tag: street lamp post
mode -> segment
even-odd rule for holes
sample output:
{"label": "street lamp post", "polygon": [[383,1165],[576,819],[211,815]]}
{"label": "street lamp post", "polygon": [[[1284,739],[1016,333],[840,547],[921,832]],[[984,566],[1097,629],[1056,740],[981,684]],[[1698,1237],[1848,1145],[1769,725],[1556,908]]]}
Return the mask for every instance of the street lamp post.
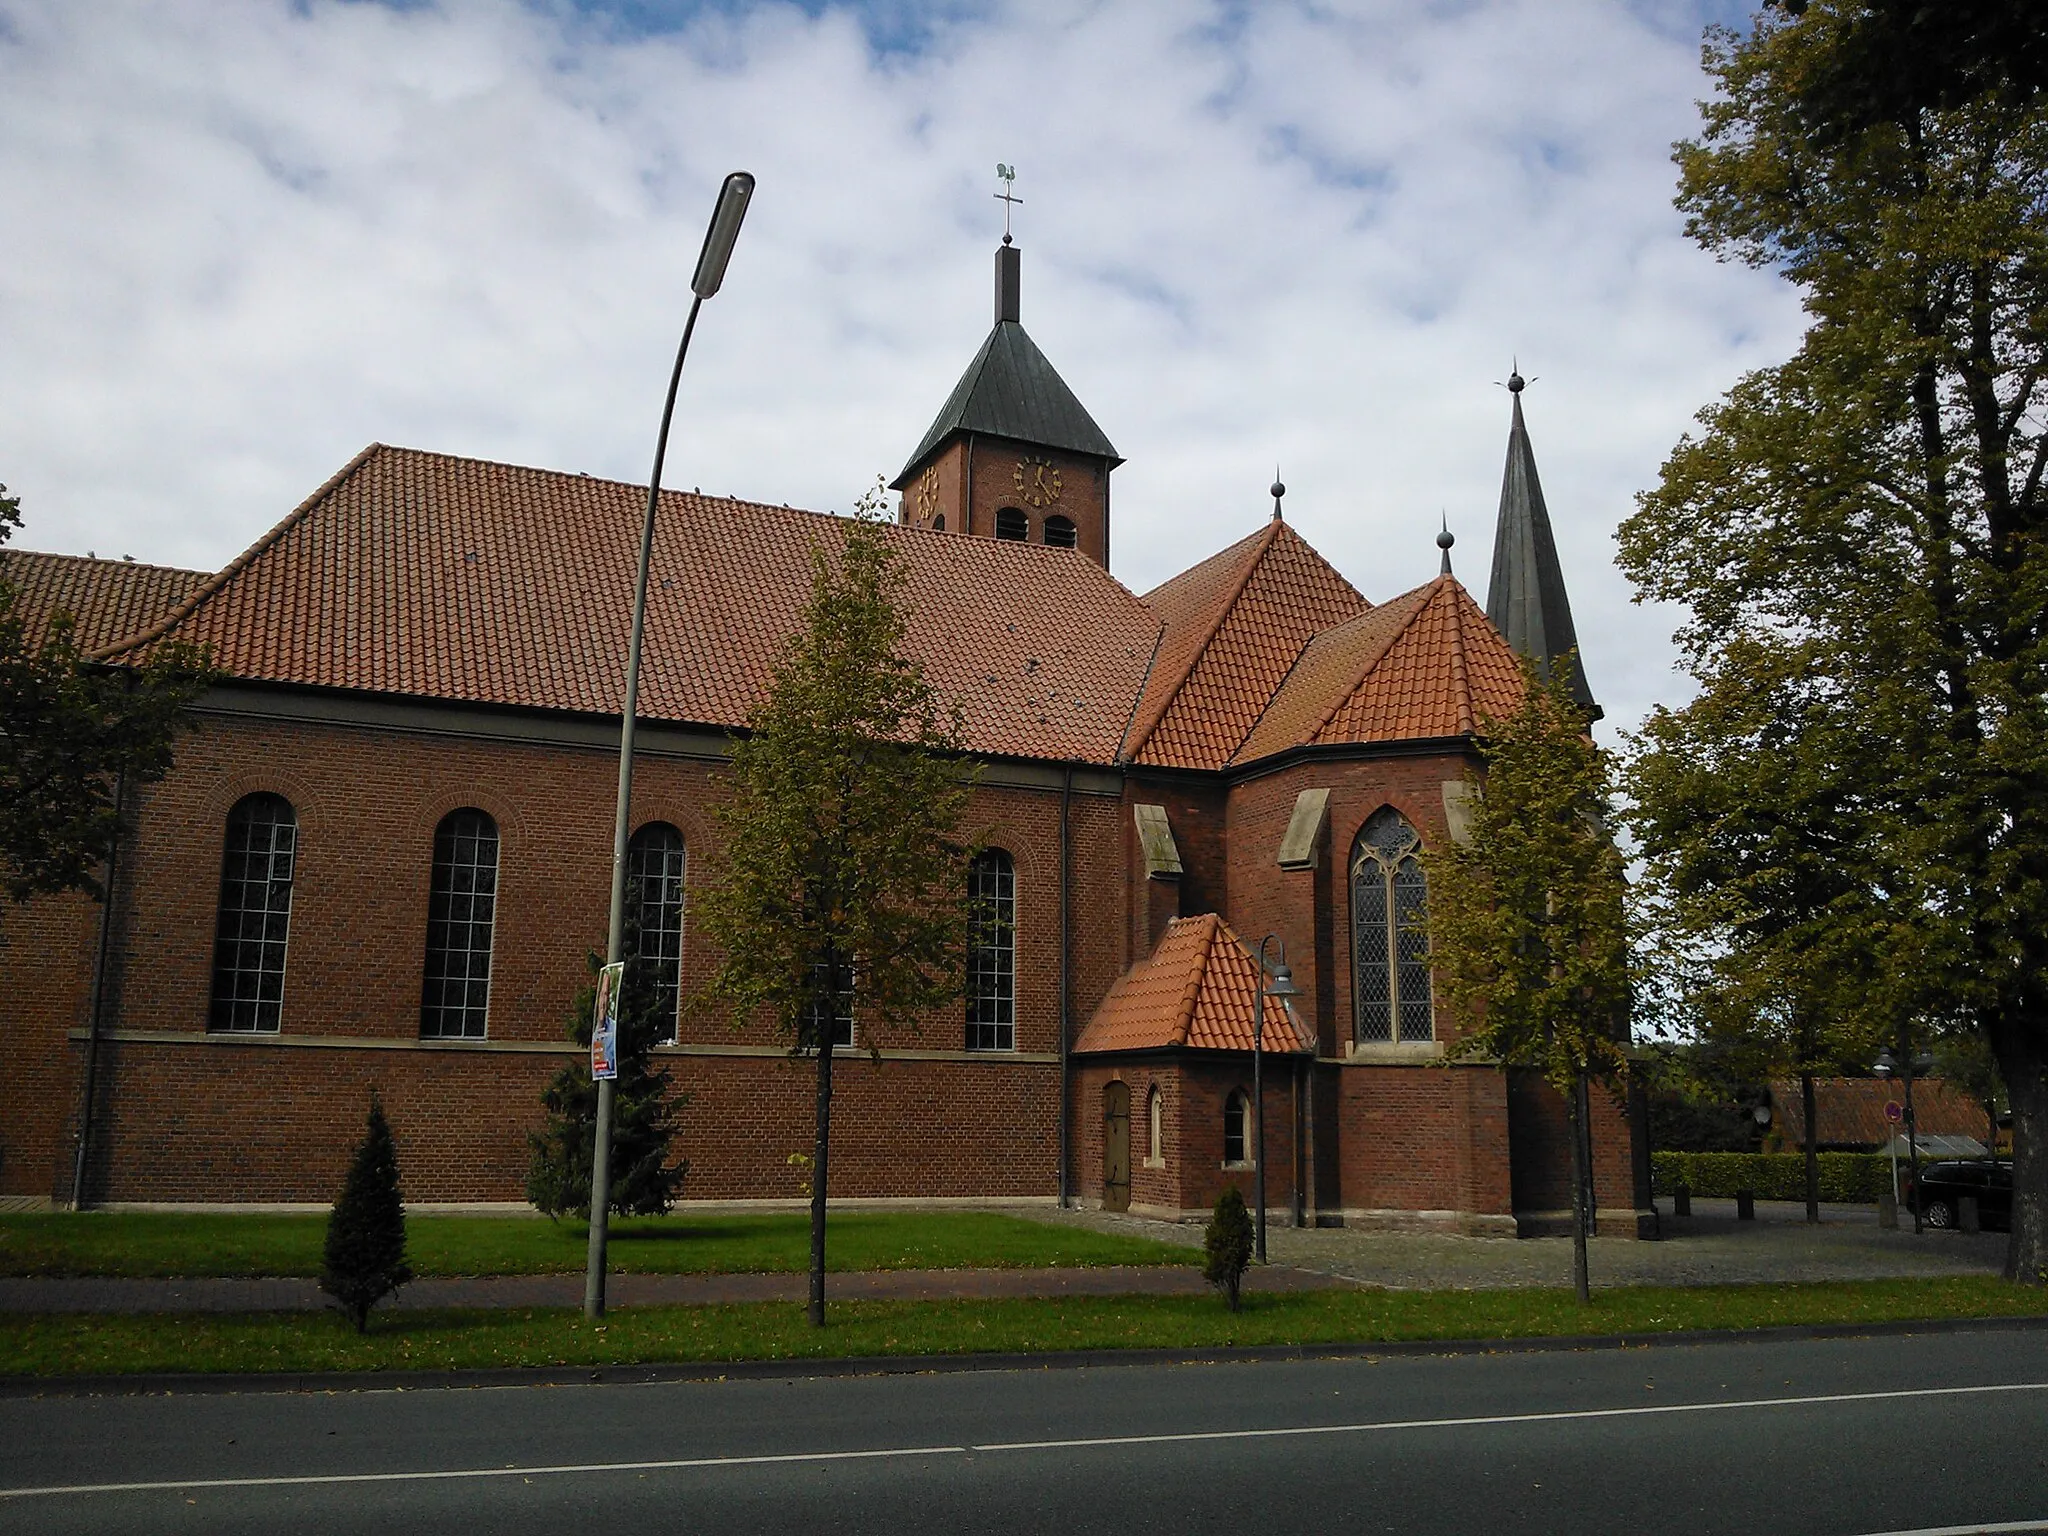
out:
{"label": "street lamp post", "polygon": [[[1281,1002],[1284,1009],[1289,1000],[1302,994],[1294,984],[1290,968],[1286,962],[1284,942],[1270,932],[1261,942],[1257,955],[1258,975],[1254,1001],[1254,1130],[1255,1145],[1256,1257],[1260,1264],[1267,1262],[1266,1226],[1265,1147],[1263,1100],[1263,1044],[1265,999],[1270,996]],[[1269,964],[1267,957],[1268,946],[1278,944],[1278,957]]]}
{"label": "street lamp post", "polygon": [[1931,1053],[1903,1051],[1898,1056],[1888,1047],[1881,1050],[1873,1069],[1882,1078],[1898,1073],[1902,1081],[1904,1092],[1903,1116],[1909,1142],[1909,1165],[1915,1235],[1922,1233],[1922,1217],[1917,1187],[1918,1167],[1916,1118],[1913,1102],[1913,1084],[1916,1074],[1923,1074],[1935,1064]]}
{"label": "street lamp post", "polygon": [[[752,174],[736,171],[725,178],[692,279],[693,297],[668,386],[643,516],[623,699],[606,966],[622,961],[626,873],[637,698],[651,549],[665,453],[681,374],[701,304],[718,292],[756,182]],[[611,1137],[614,1095],[613,1077],[598,1079],[584,1312],[596,1320],[605,1314]],[[603,1021],[593,1017],[593,1039]]]}

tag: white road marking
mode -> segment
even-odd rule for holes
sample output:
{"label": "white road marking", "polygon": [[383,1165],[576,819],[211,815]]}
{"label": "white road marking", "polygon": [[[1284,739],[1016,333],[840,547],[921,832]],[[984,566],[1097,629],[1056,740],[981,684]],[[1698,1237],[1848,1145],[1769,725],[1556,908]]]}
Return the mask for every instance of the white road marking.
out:
{"label": "white road marking", "polygon": [[[1117,1447],[1581,1421],[1994,1394],[2048,1391],[2046,1381],[1543,1412],[1216,1431],[857,1450],[504,1467],[35,1486],[0,1489],[0,1500],[68,1495],[445,1481],[859,1461],[994,1453]],[[1886,1536],[1967,1536],[1971,1533],[2048,1530],[2040,1521],[2005,1525],[1958,1526],[1917,1532],[1882,1533]]]}
{"label": "white road marking", "polygon": [[1961,1525],[1867,1534],[1869,1536],[1997,1536],[2001,1533],[2027,1533],[2048,1532],[2048,1519],[2013,1522]]}

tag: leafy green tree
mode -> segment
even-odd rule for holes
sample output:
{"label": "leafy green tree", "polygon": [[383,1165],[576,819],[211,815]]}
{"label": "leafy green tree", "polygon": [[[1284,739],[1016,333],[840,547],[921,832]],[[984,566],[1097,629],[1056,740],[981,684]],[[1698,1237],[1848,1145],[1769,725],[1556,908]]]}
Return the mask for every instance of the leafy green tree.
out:
{"label": "leafy green tree", "polygon": [[906,623],[899,568],[880,518],[880,494],[871,493],[840,534],[813,550],[813,585],[801,626],[776,666],[771,686],[733,746],[728,796],[718,812],[724,839],[717,866],[699,905],[700,930],[722,953],[705,995],[738,1019],[767,1015],[793,1049],[816,1062],[815,1120],[811,1170],[810,1320],[823,1326],[825,1234],[834,1041],[848,1018],[869,1049],[962,993],[967,849],[957,839],[968,792],[958,714],[942,705],[917,663],[902,656]]}
{"label": "leafy green tree", "polygon": [[1972,95],[1960,74],[1933,94],[1911,90],[1870,112],[1815,101],[1807,87],[1828,77],[1890,89],[1854,38],[1878,10],[1855,0],[1814,0],[1798,16],[1766,11],[1748,34],[1710,29],[1704,57],[1716,94],[1704,104],[1701,136],[1676,148],[1689,233],[1717,255],[1775,270],[1798,288],[1811,322],[1796,356],[1743,378],[1680,443],[1621,531],[1622,563],[1643,596],[1690,609],[1678,636],[1685,666],[1710,689],[1737,685],[1747,645],[1787,646],[1860,729],[1866,759],[1843,765],[1862,797],[1854,818],[1858,860],[1886,872],[1879,890],[1909,944],[1887,963],[1895,1011],[1918,989],[1931,1017],[1966,1020],[1985,1037],[2010,1096],[2015,1125],[2015,1212],[2006,1274],[2036,1284],[2048,1269],[2048,626],[2048,97],[1994,83]]}
{"label": "leafy green tree", "polygon": [[1630,828],[1642,866],[1636,889],[1649,931],[1645,947],[1662,969],[1681,1032],[1714,1045],[1717,1064],[1752,1082],[1788,1075],[1799,1079],[1803,1103],[1807,1220],[1820,1221],[1815,1077],[1867,1066],[1898,1021],[1886,1004],[1913,991],[1897,987],[1896,959],[1913,936],[1896,931],[1911,913],[1887,901],[1891,873],[1874,865],[1868,806],[1883,786],[1862,781],[1887,753],[1869,740],[1863,717],[1807,665],[1803,646],[1776,636],[1747,636],[1723,646],[1724,665],[1684,710],[1656,709],[1634,742],[1626,773]]}
{"label": "leafy green tree", "polygon": [[[122,821],[121,797],[162,778],[171,767],[173,734],[190,721],[184,710],[206,683],[204,657],[189,644],[163,644],[138,668],[109,668],[92,663],[76,646],[71,617],[59,613],[40,636],[32,636],[0,551],[0,886],[13,902],[71,890],[102,896],[98,875]],[[0,546],[20,527],[19,501],[0,488]]]}
{"label": "leafy green tree", "polygon": [[1254,1245],[1253,1224],[1241,1192],[1232,1184],[1218,1199],[1204,1237],[1204,1277],[1211,1284],[1224,1291],[1231,1311],[1240,1311],[1242,1279],[1250,1263]]}
{"label": "leafy green tree", "polygon": [[1628,1069],[1629,976],[1622,865],[1605,823],[1610,791],[1610,762],[1588,735],[1589,719],[1570,693],[1569,668],[1558,667],[1548,679],[1525,662],[1523,703],[1512,717],[1483,724],[1484,777],[1474,784],[1469,834],[1428,853],[1430,960],[1439,994],[1468,1023],[1452,1054],[1537,1070],[1565,1099],[1571,1127],[1575,1290],[1588,1300],[1588,1083],[1623,1079]]}
{"label": "leafy green tree", "polygon": [[321,1288],[331,1295],[359,1334],[366,1331],[368,1313],[377,1302],[414,1278],[405,1258],[405,1218],[394,1138],[380,1105],[373,1095],[365,1135],[353,1157],[341,1191],[331,1211],[325,1239]]}
{"label": "leafy green tree", "polygon": [[[617,1215],[660,1215],[671,1209],[687,1174],[688,1160],[669,1160],[686,1097],[672,1093],[672,1073],[655,1065],[654,1047],[669,1035],[675,1019],[653,962],[641,956],[639,938],[640,890],[636,881],[628,886],[624,973],[616,1047],[619,1072],[614,1089],[609,1209]],[[601,953],[589,951],[585,962],[591,978],[579,991],[570,1011],[568,1034],[585,1052],[558,1071],[541,1095],[549,1116],[543,1129],[529,1134],[528,1200],[551,1218],[589,1211],[598,1091],[588,1066]]]}

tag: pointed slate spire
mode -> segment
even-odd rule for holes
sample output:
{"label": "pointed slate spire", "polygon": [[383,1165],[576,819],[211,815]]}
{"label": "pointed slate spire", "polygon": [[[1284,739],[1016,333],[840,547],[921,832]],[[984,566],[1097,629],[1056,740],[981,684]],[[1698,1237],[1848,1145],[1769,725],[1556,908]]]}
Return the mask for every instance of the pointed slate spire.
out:
{"label": "pointed slate spire", "polygon": [[[1514,403],[1485,614],[1518,653],[1538,661],[1547,677],[1552,664],[1577,648],[1577,639],[1553,534],[1519,398],[1526,382],[1516,370],[1506,381]],[[1570,684],[1573,696],[1597,718],[1602,714],[1592,695],[1578,655],[1572,654]]]}

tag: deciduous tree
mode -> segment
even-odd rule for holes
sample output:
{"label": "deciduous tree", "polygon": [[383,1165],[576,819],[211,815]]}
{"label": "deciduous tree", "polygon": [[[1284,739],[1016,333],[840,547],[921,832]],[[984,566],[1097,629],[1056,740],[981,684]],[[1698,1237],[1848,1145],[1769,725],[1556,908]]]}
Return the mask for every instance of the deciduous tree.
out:
{"label": "deciduous tree", "polygon": [[1525,665],[1523,703],[1512,717],[1482,723],[1484,776],[1474,784],[1468,834],[1428,854],[1430,960],[1440,995],[1468,1023],[1454,1053],[1537,1070],[1565,1098],[1572,1131],[1575,1288],[1587,1300],[1588,1185],[1586,1124],[1589,1083],[1617,1081],[1627,1070],[1628,965],[1622,863],[1605,825],[1610,791],[1608,759],[1588,735],[1589,721],[1570,691],[1568,667],[1546,677],[1531,663]]}
{"label": "deciduous tree", "polygon": [[[1979,91],[1953,70],[1938,90],[1893,92],[1855,40],[1877,10],[1857,0],[1815,0],[1798,15],[1765,11],[1748,34],[1711,29],[1704,58],[1713,85],[1700,136],[1676,149],[1689,232],[1717,255],[1774,270],[1797,287],[1812,322],[1795,357],[1742,379],[1681,443],[1621,531],[1622,562],[1644,597],[1684,604],[1691,612],[1678,637],[1686,666],[1707,685],[1738,673],[1743,645],[1788,644],[1858,718],[1873,760],[1852,766],[1878,797],[1859,820],[1858,849],[1893,872],[1883,892],[1917,942],[1909,964],[1940,998],[1935,1015],[1970,1020],[1999,1062],[2015,1120],[2015,1209],[2007,1275],[2039,1284],[2048,1262],[2048,576],[2048,97],[2009,87],[2012,70]],[[1870,88],[1852,111],[1809,93],[1815,81],[1859,79]]]}
{"label": "deciduous tree", "polygon": [[811,1179],[810,1321],[822,1327],[831,1101],[835,1037],[845,1017],[870,1051],[962,993],[967,850],[958,839],[967,793],[960,723],[903,648],[907,619],[878,491],[862,499],[861,514],[818,542],[813,555],[813,585],[801,627],[775,668],[771,686],[733,745],[715,872],[699,904],[699,929],[721,952],[705,996],[738,1018],[771,1018],[796,1053],[815,1060],[816,1084]]}

